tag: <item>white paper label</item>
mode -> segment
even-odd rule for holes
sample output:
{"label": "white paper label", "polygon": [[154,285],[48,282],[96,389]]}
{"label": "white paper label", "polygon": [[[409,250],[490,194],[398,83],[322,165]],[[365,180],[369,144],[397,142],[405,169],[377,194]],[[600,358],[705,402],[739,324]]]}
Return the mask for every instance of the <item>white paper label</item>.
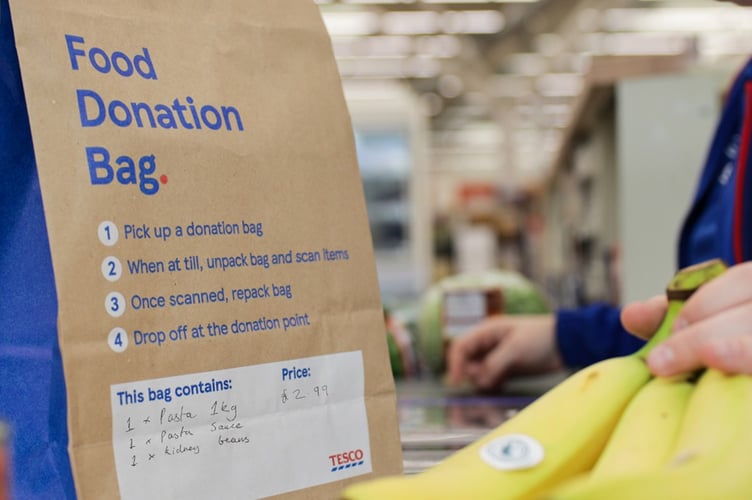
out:
{"label": "white paper label", "polygon": [[445,313],[448,319],[461,318],[483,318],[486,314],[486,299],[484,291],[477,291],[473,291],[445,293]]}
{"label": "white paper label", "polygon": [[487,315],[487,304],[485,291],[481,290],[463,290],[457,291],[446,292],[444,296],[444,334],[452,338],[467,332],[471,328],[483,320]]}
{"label": "white paper label", "polygon": [[372,469],[365,402],[362,352],[357,351],[115,385],[111,386],[114,450],[120,494],[123,499],[151,499],[260,498],[369,473]]}
{"label": "white paper label", "polygon": [[480,450],[480,456],[486,463],[498,470],[514,470],[530,468],[540,463],[543,459],[545,454],[542,445],[536,440],[529,436],[521,434],[510,434],[495,439],[484,445]]}

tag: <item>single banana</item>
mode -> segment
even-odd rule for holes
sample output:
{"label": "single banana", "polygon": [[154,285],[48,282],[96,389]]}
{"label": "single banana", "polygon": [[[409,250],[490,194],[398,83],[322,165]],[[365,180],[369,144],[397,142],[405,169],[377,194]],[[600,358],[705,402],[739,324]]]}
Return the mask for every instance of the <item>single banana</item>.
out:
{"label": "single banana", "polygon": [[[651,348],[670,334],[673,321],[685,298],[677,295],[679,285],[697,287],[705,280],[723,271],[714,263],[679,271],[667,288],[676,295],[669,301],[669,309],[659,330],[645,347],[633,355],[608,359],[585,368],[572,375],[506,422],[476,442],[460,450],[433,467],[417,475],[382,478],[354,484],[345,489],[341,498],[347,500],[405,500],[470,498],[475,499],[517,499],[534,498],[562,481],[589,470],[595,463],[629,401],[651,377],[644,359]],[[703,279],[695,280],[693,276],[701,274]],[[707,271],[710,265],[715,271]]]}
{"label": "single banana", "polygon": [[635,395],[626,408],[596,464],[588,475],[591,480],[620,474],[640,472],[660,469],[670,458],[694,385],[687,375],[670,378],[653,378]]}
{"label": "single banana", "polygon": [[715,370],[707,370],[698,382],[689,403],[672,458],[661,470],[615,476],[600,481],[586,482],[574,481],[564,485],[545,497],[551,500],[623,500],[656,499],[709,500],[713,499],[734,500],[749,500],[752,496],[752,453],[752,375],[727,375]]}
{"label": "single banana", "polygon": [[567,481],[551,495],[555,498],[562,494],[560,490],[567,492],[582,492],[595,488],[602,482],[608,483],[611,478],[621,475],[626,475],[659,470],[668,462],[674,449],[681,423],[694,387],[688,376],[669,378],[652,378],[630,401],[592,470]]}

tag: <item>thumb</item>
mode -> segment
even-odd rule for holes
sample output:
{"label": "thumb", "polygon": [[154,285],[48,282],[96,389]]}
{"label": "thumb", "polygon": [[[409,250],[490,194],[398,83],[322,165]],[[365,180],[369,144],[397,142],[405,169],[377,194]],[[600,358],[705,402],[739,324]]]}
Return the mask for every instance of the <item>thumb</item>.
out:
{"label": "thumb", "polygon": [[667,309],[667,300],[665,295],[657,295],[645,301],[634,302],[627,305],[621,310],[621,321],[624,327],[631,333],[644,339],[650,338],[659,327]]}

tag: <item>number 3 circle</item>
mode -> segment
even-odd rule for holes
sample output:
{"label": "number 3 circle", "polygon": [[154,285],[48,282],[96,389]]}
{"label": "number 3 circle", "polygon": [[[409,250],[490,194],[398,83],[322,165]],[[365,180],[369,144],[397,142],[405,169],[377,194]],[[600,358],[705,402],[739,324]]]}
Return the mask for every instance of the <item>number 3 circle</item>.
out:
{"label": "number 3 circle", "polygon": [[113,317],[118,317],[122,316],[125,311],[126,307],[125,299],[123,295],[117,292],[110,292],[105,299],[105,308],[108,314]]}

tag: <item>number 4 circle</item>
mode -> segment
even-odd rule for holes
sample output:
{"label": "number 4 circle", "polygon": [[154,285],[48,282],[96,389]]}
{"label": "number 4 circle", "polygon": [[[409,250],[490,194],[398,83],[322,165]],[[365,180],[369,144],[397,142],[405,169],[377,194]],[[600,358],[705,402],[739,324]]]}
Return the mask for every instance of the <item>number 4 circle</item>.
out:
{"label": "number 4 circle", "polygon": [[124,329],[120,327],[116,327],[111,330],[108,336],[108,343],[110,348],[116,353],[120,353],[126,350],[128,346],[128,338],[127,333]]}

